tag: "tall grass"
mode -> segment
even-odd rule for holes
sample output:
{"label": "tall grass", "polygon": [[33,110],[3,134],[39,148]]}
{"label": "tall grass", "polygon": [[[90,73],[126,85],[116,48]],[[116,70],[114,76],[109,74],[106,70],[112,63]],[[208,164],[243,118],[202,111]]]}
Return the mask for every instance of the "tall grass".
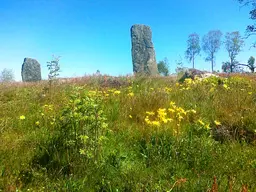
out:
{"label": "tall grass", "polygon": [[196,79],[195,81],[187,80],[182,84],[178,84],[174,78],[150,77],[112,77],[104,76],[62,80],[49,89],[47,81],[38,83],[22,83],[0,84],[0,191],[154,191],[242,191],[256,191],[256,153],[255,149],[256,139],[256,85],[255,76],[235,76],[231,77],[211,78],[204,80]]}

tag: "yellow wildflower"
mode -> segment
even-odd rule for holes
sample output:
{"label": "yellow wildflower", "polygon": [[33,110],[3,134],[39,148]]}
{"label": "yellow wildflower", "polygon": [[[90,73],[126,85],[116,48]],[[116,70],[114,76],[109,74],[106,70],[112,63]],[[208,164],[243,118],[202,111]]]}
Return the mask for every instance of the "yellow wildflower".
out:
{"label": "yellow wildflower", "polygon": [[214,92],[215,88],[213,86],[209,91],[210,93]]}
{"label": "yellow wildflower", "polygon": [[158,126],[160,126],[160,122],[158,121],[152,121],[152,125],[160,127]]}
{"label": "yellow wildflower", "polygon": [[150,124],[150,121],[148,116],[146,116],[145,121],[147,124]]}
{"label": "yellow wildflower", "polygon": [[133,97],[134,95],[133,91],[132,93],[131,91],[128,95],[128,96]]}
{"label": "yellow wildflower", "polygon": [[172,113],[176,112],[175,111],[174,109],[169,108],[168,111]]}
{"label": "yellow wildflower", "polygon": [[128,115],[130,116],[128,117],[132,119],[133,118],[132,115]]}
{"label": "yellow wildflower", "polygon": [[175,102],[171,101],[170,104],[171,106],[175,106]]}
{"label": "yellow wildflower", "polygon": [[205,125],[206,130],[207,129],[210,129],[210,124],[209,123]]}
{"label": "yellow wildflower", "polygon": [[200,119],[199,118],[198,122],[200,125],[205,126],[205,123]]}
{"label": "yellow wildflower", "polygon": [[156,113],[152,112],[147,111],[146,114],[151,116],[156,115],[154,114]]}
{"label": "yellow wildflower", "polygon": [[119,93],[120,95],[121,91],[117,90],[115,92],[114,90],[114,94],[118,95]]}
{"label": "yellow wildflower", "polygon": [[184,120],[183,115],[182,117],[179,113],[178,115],[178,119],[180,122],[183,118]]}
{"label": "yellow wildflower", "polygon": [[252,95],[252,92],[248,92],[249,95]]}
{"label": "yellow wildflower", "polygon": [[168,120],[164,118],[160,119],[166,124],[168,121]]}
{"label": "yellow wildflower", "polygon": [[196,114],[196,110],[192,109],[191,108],[190,112]]}
{"label": "yellow wildflower", "polygon": [[40,123],[39,121],[36,121],[35,124],[36,125],[38,126]]}
{"label": "yellow wildflower", "polygon": [[218,126],[222,124],[218,121],[216,120],[214,121],[215,125],[217,125]]}
{"label": "yellow wildflower", "polygon": [[23,115],[21,115],[20,118],[20,120],[25,120],[25,116]]}
{"label": "yellow wildflower", "polygon": [[223,84],[223,86],[225,89],[229,89],[228,85],[227,84]]}

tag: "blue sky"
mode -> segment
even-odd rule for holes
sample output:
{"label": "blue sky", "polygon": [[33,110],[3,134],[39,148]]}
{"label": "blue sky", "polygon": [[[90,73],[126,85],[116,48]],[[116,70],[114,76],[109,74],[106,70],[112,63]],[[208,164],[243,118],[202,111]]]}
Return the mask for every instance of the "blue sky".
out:
{"label": "blue sky", "polygon": [[[145,24],[151,27],[153,35],[153,41],[155,48],[157,61],[161,60],[166,56],[169,60],[171,72],[174,72],[176,67],[176,61],[183,57],[184,66],[188,67],[193,66],[184,59],[184,53],[186,49],[186,42],[188,35],[194,32],[198,33],[201,37],[210,30],[219,29],[224,33],[235,31],[240,31],[243,35],[247,25],[253,23],[249,18],[249,7],[240,8],[237,0],[139,0],[26,0],[0,0],[0,43],[0,71],[4,68],[14,69],[16,80],[21,80],[20,70],[24,58],[28,57],[37,59],[41,65],[43,79],[47,78],[47,71],[46,62],[51,60],[53,54],[61,57],[60,61],[62,77],[69,77],[80,76],[95,73],[98,68],[102,74],[117,75],[124,75],[132,73],[130,28],[133,24]],[[254,55],[255,49],[249,50],[250,44],[255,39],[251,38],[246,41],[246,45],[243,52],[237,57],[238,61],[245,63],[251,55]],[[221,62],[229,59],[227,53],[223,47],[217,54],[215,70],[221,69]],[[210,63],[204,61],[205,56],[202,51],[201,57],[196,58],[195,68],[210,70],[211,68]]]}

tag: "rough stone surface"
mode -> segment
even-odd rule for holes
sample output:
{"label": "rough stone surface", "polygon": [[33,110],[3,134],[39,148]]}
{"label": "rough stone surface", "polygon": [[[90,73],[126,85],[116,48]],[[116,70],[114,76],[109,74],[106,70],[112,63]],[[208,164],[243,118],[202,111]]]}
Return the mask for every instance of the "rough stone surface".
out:
{"label": "rough stone surface", "polygon": [[155,52],[154,47],[152,41],[152,33],[150,27],[145,25],[133,25],[131,28],[132,49],[132,53],[133,71],[135,74],[154,75],[158,75],[157,62],[156,64]]}
{"label": "rough stone surface", "polygon": [[202,79],[208,78],[213,76],[218,77],[219,77],[219,76],[212,73],[206,72],[208,71],[203,71],[195,69],[187,69],[183,75],[179,80],[179,82],[184,82],[185,79],[189,78],[194,79],[196,76]]}
{"label": "rough stone surface", "polygon": [[205,72],[195,69],[189,69],[187,70],[186,70],[182,77],[179,79],[179,82],[184,82],[185,79],[189,78],[194,79],[196,75],[197,76],[201,78],[202,78],[202,76]]}
{"label": "rough stone surface", "polygon": [[31,82],[40,81],[42,79],[41,76],[41,69],[40,65],[37,60],[29,58],[25,58],[23,64],[22,63],[22,67],[21,74],[23,83],[24,82]]}

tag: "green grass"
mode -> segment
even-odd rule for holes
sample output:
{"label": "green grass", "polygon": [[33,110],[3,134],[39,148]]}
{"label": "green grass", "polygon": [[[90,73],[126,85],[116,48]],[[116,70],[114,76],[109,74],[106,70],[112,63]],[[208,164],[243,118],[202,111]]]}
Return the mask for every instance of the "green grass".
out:
{"label": "green grass", "polygon": [[[240,191],[243,187],[250,191],[256,191],[256,83],[255,76],[240,76],[236,75],[228,78],[211,78],[204,80],[186,81],[182,84],[177,84],[175,79],[171,78],[153,77],[88,77],[80,79],[73,79],[66,82],[58,83],[49,89],[47,82],[23,84],[22,83],[0,84],[0,191],[177,191],[218,191],[212,188],[217,186],[219,191]],[[166,110],[167,115],[159,116],[159,109]],[[146,120],[147,112],[155,113]],[[167,118],[171,118],[171,122],[163,123]],[[175,101],[175,106],[169,103]],[[214,185],[214,177],[217,181]]]}

